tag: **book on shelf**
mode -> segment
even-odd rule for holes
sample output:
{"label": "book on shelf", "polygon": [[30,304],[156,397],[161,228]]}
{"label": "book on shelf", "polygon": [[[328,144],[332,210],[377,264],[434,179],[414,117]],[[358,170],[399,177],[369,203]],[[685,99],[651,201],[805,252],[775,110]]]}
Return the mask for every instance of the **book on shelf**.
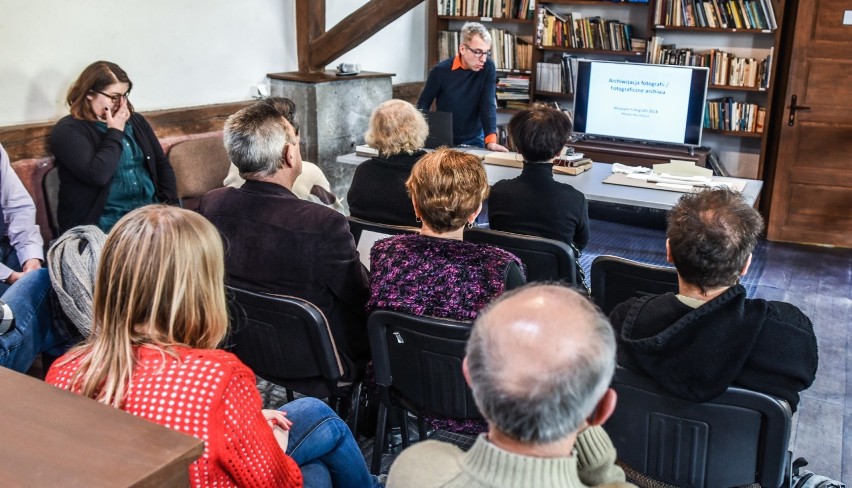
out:
{"label": "book on shelf", "polygon": [[[517,36],[502,29],[487,29],[492,38],[491,59],[497,70],[506,70],[531,71],[532,67],[532,46],[530,37]],[[440,60],[451,58],[457,54],[460,43],[460,33],[456,31],[438,31],[438,56]]]}
{"label": "book on shelf", "polygon": [[753,103],[735,101],[732,96],[714,99],[708,99],[705,111],[704,128],[736,132],[762,133],[765,120],[765,108]]}
{"label": "book on shelf", "polygon": [[536,79],[536,90],[540,92],[562,93],[569,94],[573,93],[576,80],[576,70],[578,59],[576,56],[564,54],[560,63],[547,63],[541,62],[537,64]]}
{"label": "book on shelf", "polygon": [[540,6],[540,24],[536,31],[536,44],[543,47],[560,47],[576,49],[592,49],[616,51],[629,51],[632,47],[632,26],[615,19],[605,19],[599,16],[585,17],[579,12],[561,13],[553,11],[544,6]]}
{"label": "book on shelf", "polygon": [[714,49],[707,52],[695,52],[690,48],[678,48],[673,44],[663,44],[662,37],[655,36],[650,39],[647,57],[648,63],[693,66],[703,66],[709,68],[709,80],[712,85],[767,89],[771,80],[771,69],[774,47],[770,49],[769,54],[762,60],[752,57],[741,57],[725,51]]}
{"label": "book on shelf", "polygon": [[476,17],[495,18],[532,19],[534,12],[534,0],[438,0],[437,11],[439,16],[457,16]]}
{"label": "book on shelf", "polygon": [[772,0],[658,0],[654,12],[654,20],[657,25],[690,27],[774,30],[777,26]]}

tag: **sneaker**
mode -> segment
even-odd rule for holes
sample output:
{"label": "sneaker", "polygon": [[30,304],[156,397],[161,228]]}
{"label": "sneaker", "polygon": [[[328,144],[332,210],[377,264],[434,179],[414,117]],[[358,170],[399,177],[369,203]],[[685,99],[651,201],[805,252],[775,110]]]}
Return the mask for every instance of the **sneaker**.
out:
{"label": "sneaker", "polygon": [[0,313],[3,315],[0,315],[0,334],[6,333],[14,324],[14,318],[13,313],[10,307],[4,302],[0,299]]}
{"label": "sneaker", "polygon": [[827,477],[816,474],[808,470],[802,468],[808,464],[807,460],[800,457],[793,462],[793,475],[791,479],[791,488],[846,488],[845,484],[839,481],[833,480]]}

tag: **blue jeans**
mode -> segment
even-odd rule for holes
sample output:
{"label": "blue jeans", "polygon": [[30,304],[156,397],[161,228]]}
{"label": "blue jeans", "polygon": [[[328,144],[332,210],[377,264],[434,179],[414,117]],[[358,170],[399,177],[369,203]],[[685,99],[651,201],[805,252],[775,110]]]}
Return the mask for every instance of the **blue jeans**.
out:
{"label": "blue jeans", "polygon": [[51,286],[48,269],[40,269],[25,274],[5,291],[0,299],[8,305],[13,313],[15,321],[11,328],[0,336],[0,365],[21,372],[26,372],[38,354],[44,351],[60,354],[70,345],[70,338],[67,332],[56,327],[53,320],[48,296]]}
{"label": "blue jeans", "polygon": [[456,146],[469,146],[483,148],[485,147],[484,134],[481,128],[479,134],[473,137],[463,140],[457,141]]}
{"label": "blue jeans", "polygon": [[324,487],[381,487],[376,477],[370,474],[362,454],[346,423],[322,401],[315,398],[300,398],[279,408],[287,413],[287,418],[293,422],[289,435],[287,453],[301,467],[305,488]]}

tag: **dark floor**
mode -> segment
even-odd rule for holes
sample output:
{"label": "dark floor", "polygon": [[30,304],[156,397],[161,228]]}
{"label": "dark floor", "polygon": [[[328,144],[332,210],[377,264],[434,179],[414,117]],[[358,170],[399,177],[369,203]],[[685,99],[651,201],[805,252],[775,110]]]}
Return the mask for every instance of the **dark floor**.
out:
{"label": "dark floor", "polygon": [[[812,387],[803,393],[799,409],[794,418],[791,448],[795,457],[804,456],[809,462],[808,469],[828,477],[852,482],[852,347],[852,328],[849,323],[852,306],[852,250],[763,242],[756,251],[760,260],[743,280],[752,297],[786,301],[797,306],[812,319],[818,340],[820,359],[816,380]],[[656,264],[664,264],[664,238],[660,231],[650,231],[593,221],[592,238],[581,264],[587,267],[595,255],[612,254]],[[267,385],[265,398],[272,398],[270,404],[279,405],[285,401],[283,395]],[[367,461],[372,452],[372,440],[359,439]],[[383,473],[395,456],[386,454],[383,459]]]}

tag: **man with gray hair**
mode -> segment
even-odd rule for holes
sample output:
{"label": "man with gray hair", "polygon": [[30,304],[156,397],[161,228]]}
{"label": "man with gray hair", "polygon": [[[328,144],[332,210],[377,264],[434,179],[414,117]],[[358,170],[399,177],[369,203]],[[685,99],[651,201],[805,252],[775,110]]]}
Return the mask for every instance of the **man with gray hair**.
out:
{"label": "man with gray hair", "polygon": [[364,307],[368,297],[368,276],[361,262],[345,216],[323,205],[299,199],[290,189],[303,168],[298,135],[282,107],[290,105],[286,99],[266,98],[228,117],[224,129],[224,143],[231,160],[246,181],[240,188],[220,188],[207,193],[202,198],[198,211],[216,226],[224,238],[227,279],[230,285],[258,292],[292,295],[310,301],[320,309],[328,319],[337,348],[349,372],[356,371],[355,364],[366,362],[369,354]]}
{"label": "man with gray hair", "polygon": [[616,393],[609,387],[615,367],[615,340],[610,324],[590,302],[577,292],[562,286],[547,284],[531,284],[503,295],[484,310],[474,324],[463,366],[464,374],[471,386],[476,403],[489,425],[488,432],[479,436],[470,451],[464,452],[452,444],[426,440],[404,451],[391,468],[387,487],[547,487],[628,486],[623,471],[614,464],[616,453],[610,439],[600,426],[614,412]]}
{"label": "man with gray hair", "polygon": [[494,63],[489,59],[492,40],[489,32],[481,23],[467,22],[461,29],[459,51],[455,57],[441,61],[432,68],[417,103],[419,110],[428,111],[435,100],[437,112],[452,112],[454,146],[467,145],[478,147],[485,147],[490,150],[504,152],[508,150],[498,143],[496,131],[496,72]]}

